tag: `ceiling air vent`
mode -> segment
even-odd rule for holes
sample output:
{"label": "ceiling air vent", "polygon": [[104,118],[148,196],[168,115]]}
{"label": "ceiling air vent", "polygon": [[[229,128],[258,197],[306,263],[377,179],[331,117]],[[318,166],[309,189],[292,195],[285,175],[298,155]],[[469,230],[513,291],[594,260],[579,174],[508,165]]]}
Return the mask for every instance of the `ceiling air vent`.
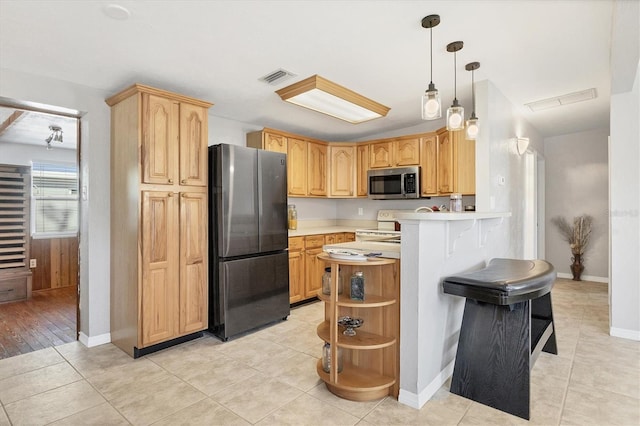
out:
{"label": "ceiling air vent", "polygon": [[296,75],[290,72],[283,69],[279,69],[272,72],[258,79],[260,81],[262,81],[270,85],[277,85],[283,82],[288,80]]}
{"label": "ceiling air vent", "polygon": [[595,87],[590,89],[541,100],[524,104],[527,106],[534,112],[542,110],[588,100],[595,99],[597,95]]}

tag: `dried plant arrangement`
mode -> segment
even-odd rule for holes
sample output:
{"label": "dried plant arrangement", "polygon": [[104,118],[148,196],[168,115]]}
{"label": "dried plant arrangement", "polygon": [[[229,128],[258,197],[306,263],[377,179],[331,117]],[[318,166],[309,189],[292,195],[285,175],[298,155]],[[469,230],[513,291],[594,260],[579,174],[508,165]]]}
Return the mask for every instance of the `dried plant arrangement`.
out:
{"label": "dried plant arrangement", "polygon": [[588,247],[592,231],[593,219],[590,215],[582,215],[574,218],[572,226],[564,217],[555,217],[551,219],[552,223],[557,227],[564,240],[568,242],[573,256],[571,259],[573,263],[570,265],[573,275],[573,279],[579,281],[581,280],[580,276],[584,268],[583,262],[585,253]]}

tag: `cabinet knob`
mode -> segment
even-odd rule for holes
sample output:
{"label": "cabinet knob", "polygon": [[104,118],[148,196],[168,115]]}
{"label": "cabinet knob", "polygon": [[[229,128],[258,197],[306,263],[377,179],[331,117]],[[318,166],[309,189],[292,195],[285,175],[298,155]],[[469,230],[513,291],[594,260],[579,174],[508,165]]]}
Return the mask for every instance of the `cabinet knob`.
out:
{"label": "cabinet knob", "polygon": [[182,185],[183,184],[186,184],[188,182],[186,181],[188,180],[185,179],[181,180]]}
{"label": "cabinet knob", "polygon": [[174,193],[173,192],[169,192],[168,195],[168,197],[173,197],[174,195]]}
{"label": "cabinet knob", "polygon": [[168,183],[173,183],[173,180],[172,179],[168,179]]}

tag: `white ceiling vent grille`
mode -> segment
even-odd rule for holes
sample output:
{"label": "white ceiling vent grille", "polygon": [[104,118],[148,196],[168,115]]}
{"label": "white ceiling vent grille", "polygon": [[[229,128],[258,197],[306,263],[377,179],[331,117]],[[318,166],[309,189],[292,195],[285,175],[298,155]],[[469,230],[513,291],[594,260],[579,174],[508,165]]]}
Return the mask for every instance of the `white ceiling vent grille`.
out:
{"label": "white ceiling vent grille", "polygon": [[297,75],[283,69],[279,69],[272,72],[258,79],[258,80],[274,86],[279,84],[290,79]]}
{"label": "white ceiling vent grille", "polygon": [[579,102],[595,99],[597,96],[596,88],[591,88],[586,90],[567,94],[556,97],[541,100],[524,104],[527,106],[534,112],[555,107],[557,107]]}

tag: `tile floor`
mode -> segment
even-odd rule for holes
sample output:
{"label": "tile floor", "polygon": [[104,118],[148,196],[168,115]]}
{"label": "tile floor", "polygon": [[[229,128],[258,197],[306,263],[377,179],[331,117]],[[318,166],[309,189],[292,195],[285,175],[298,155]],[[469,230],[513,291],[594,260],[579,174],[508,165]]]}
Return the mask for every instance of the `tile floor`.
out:
{"label": "tile floor", "polygon": [[60,425],[110,424],[159,425],[454,425],[538,424],[551,425],[640,425],[640,343],[608,336],[607,285],[598,283],[558,280],[552,294],[559,349],[558,357],[542,353],[532,372],[532,418],[529,422],[449,393],[445,385],[420,411],[400,404],[392,398],[360,403],[343,400],[332,395],[319,380],[315,371],[316,357],[320,354],[321,342],[314,331],[323,314],[322,305],[317,303],[292,310],[290,320],[225,343],[206,337],[135,360],[110,344],[88,349],[76,342],[0,360],[0,426],[53,424]]}

